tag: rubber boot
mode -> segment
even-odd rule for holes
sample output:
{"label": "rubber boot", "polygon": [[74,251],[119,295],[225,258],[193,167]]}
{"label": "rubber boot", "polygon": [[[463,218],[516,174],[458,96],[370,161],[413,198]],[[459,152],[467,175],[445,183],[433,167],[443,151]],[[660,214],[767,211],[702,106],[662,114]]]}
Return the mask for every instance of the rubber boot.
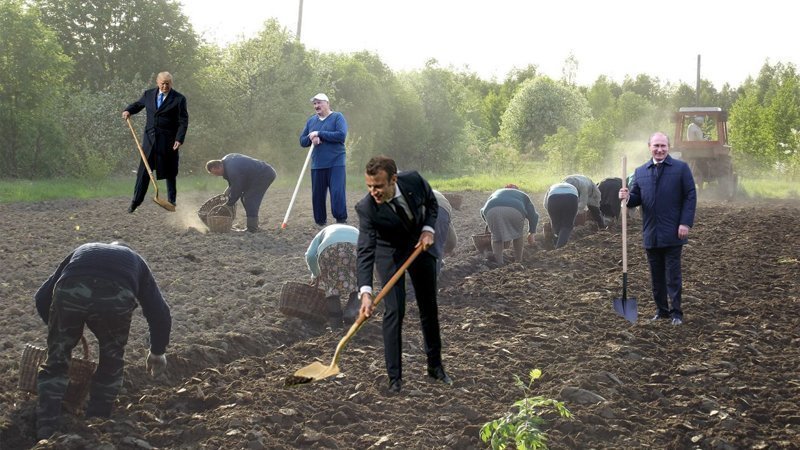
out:
{"label": "rubber boot", "polygon": [[343,314],[343,318],[345,325],[351,325],[358,317],[360,313],[360,309],[361,303],[359,297],[358,292],[354,291],[349,294],[348,302],[347,303]]}
{"label": "rubber boot", "polygon": [[248,217],[250,216],[246,217],[247,227],[247,231],[253,233],[257,232],[259,229],[259,221],[258,217]]}
{"label": "rubber boot", "polygon": [[342,326],[342,319],[343,315],[341,305],[341,301],[338,295],[333,295],[325,298],[328,314],[328,319],[329,325],[332,330],[339,330]]}

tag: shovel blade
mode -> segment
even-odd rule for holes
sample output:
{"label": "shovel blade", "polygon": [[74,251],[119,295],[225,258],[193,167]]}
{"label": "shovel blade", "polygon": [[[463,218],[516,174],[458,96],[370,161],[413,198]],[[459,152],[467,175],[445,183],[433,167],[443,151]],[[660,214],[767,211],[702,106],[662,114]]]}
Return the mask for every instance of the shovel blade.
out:
{"label": "shovel blade", "polygon": [[154,196],[153,201],[163,208],[171,212],[175,212],[176,209],[174,205],[168,201],[160,198],[159,197],[155,197]]}
{"label": "shovel blade", "polygon": [[638,304],[636,298],[617,298],[613,300],[613,307],[617,314],[623,317],[632,323],[636,323],[638,316]]}
{"label": "shovel blade", "polygon": [[293,375],[296,377],[309,379],[309,381],[319,381],[336,375],[340,373],[340,370],[337,364],[329,365],[325,365],[319,362],[315,362],[296,371]]}

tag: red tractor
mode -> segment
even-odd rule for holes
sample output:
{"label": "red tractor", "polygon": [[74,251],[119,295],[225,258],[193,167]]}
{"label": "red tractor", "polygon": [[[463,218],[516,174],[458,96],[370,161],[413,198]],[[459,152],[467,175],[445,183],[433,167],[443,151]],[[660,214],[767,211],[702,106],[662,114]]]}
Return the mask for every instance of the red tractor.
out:
{"label": "red tractor", "polygon": [[689,164],[699,192],[703,192],[706,188],[715,189],[724,198],[730,200],[735,196],[738,183],[738,175],[734,172],[731,151],[731,147],[728,143],[727,112],[718,107],[682,107],[672,116],[675,124],[675,133],[671,148],[671,153]]}

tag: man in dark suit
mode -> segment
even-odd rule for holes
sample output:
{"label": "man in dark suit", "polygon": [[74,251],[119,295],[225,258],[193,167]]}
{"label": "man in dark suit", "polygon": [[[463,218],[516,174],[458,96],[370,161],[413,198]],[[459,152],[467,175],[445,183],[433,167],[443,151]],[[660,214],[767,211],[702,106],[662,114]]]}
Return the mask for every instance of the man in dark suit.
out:
{"label": "man in dark suit", "polygon": [[[671,319],[672,325],[681,325],[683,321],[683,312],[681,307],[682,291],[681,257],[682,246],[688,242],[689,231],[693,225],[696,207],[696,187],[690,168],[685,162],[669,157],[669,139],[664,133],[656,132],[649,138],[648,145],[653,158],[635,170],[634,180],[629,188],[619,189],[619,198],[627,201],[627,207],[631,208],[641,206],[643,232],[643,241],[650,267],[652,288],[657,311],[652,320]],[[667,300],[668,296],[671,300],[671,308]]]}
{"label": "man in dark suit", "polygon": [[[176,181],[179,165],[179,148],[183,144],[188,127],[189,119],[186,98],[172,87],[173,80],[170,72],[160,72],[157,77],[157,88],[146,90],[139,100],[127,106],[122,114],[123,119],[128,119],[132,114],[136,114],[144,108],[146,112],[146,123],[142,140],[142,147],[150,166],[156,173],[156,179],[166,179],[168,201],[175,206],[177,197]],[[150,181],[149,175],[142,161],[140,161],[133,197],[128,213],[132,213],[144,200]]]}
{"label": "man in dark suit", "polygon": [[[365,177],[369,192],[355,207],[360,221],[357,255],[358,282],[361,299],[361,313],[368,317],[372,314],[374,306],[372,294],[373,268],[376,268],[383,285],[391,278],[417,246],[422,246],[426,250],[434,244],[434,232],[438,211],[437,201],[428,182],[415,171],[405,172],[398,175],[395,162],[386,156],[375,156],[367,163]],[[429,376],[449,386],[453,381],[444,371],[441,358],[441,341],[438,316],[436,257],[425,251],[420,254],[408,269],[416,295],[422,328]],[[401,277],[384,299],[385,311],[382,324],[385,358],[391,392],[400,392],[402,383],[402,324],[406,307],[405,277]]]}

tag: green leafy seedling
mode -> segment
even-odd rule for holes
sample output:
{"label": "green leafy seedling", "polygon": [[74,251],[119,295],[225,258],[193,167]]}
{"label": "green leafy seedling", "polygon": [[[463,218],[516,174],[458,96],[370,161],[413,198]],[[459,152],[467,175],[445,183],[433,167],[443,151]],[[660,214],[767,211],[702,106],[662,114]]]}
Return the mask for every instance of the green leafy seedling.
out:
{"label": "green leafy seedling", "polygon": [[547,449],[547,435],[541,428],[546,421],[540,416],[547,410],[555,411],[560,417],[571,418],[572,414],[565,406],[563,402],[541,396],[530,396],[534,381],[542,376],[541,369],[532,369],[529,374],[530,381],[526,385],[519,376],[514,375],[515,385],[523,391],[524,397],[512,404],[512,411],[499,418],[484,424],[480,431],[480,437],[483,442],[490,444],[493,450],[503,450],[513,443],[518,450],[530,450]]}

